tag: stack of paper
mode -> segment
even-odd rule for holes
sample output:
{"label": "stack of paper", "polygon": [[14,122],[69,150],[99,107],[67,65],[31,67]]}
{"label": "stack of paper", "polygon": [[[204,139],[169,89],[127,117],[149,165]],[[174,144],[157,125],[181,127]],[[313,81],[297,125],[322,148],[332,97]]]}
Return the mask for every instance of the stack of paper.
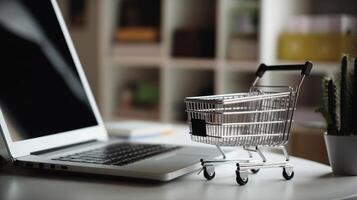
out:
{"label": "stack of paper", "polygon": [[106,127],[108,132],[110,136],[125,138],[129,139],[132,138],[136,138],[149,137],[158,136],[171,133],[172,131],[172,126],[168,124],[166,124],[155,122],[141,121],[133,120],[129,120],[131,121],[111,122],[106,123]]}

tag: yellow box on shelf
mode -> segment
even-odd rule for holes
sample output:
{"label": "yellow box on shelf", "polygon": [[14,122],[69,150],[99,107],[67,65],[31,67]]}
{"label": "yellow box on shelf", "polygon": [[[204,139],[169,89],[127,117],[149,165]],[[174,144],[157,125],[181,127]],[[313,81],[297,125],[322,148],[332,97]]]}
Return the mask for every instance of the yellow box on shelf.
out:
{"label": "yellow box on shelf", "polygon": [[306,34],[300,33],[290,33],[286,32],[281,34],[279,42],[278,55],[279,59],[286,60],[302,60],[325,61],[338,61],[341,57],[342,54],[348,54],[357,55],[357,35],[353,34],[329,33],[310,33]]}

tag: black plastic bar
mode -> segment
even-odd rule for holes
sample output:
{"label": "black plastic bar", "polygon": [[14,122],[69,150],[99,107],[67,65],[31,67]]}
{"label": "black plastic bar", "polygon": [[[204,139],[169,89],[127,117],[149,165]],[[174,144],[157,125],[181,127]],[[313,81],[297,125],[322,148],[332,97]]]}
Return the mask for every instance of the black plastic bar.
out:
{"label": "black plastic bar", "polygon": [[312,62],[306,61],[305,64],[300,64],[282,65],[269,65],[269,66],[263,63],[260,65],[255,75],[261,78],[267,70],[268,71],[285,71],[300,70],[302,75],[308,76],[310,73],[313,66]]}

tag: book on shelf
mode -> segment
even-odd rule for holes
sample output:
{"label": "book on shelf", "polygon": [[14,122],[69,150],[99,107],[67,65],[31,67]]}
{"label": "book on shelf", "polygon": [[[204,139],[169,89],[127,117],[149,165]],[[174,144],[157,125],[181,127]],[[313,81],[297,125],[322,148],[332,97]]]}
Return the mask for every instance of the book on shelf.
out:
{"label": "book on shelf", "polygon": [[126,42],[154,42],[158,41],[159,35],[159,31],[156,27],[132,26],[130,27],[124,27],[118,28],[120,29],[115,32],[115,38],[117,41]]}

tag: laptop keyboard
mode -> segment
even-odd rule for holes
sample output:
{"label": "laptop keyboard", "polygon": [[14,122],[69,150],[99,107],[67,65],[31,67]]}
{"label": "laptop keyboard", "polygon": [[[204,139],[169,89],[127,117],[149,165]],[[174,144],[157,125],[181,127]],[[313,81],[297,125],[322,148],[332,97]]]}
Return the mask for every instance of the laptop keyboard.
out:
{"label": "laptop keyboard", "polygon": [[160,145],[146,144],[119,143],[113,144],[107,146],[86,151],[65,156],[52,159],[52,160],[56,160],[74,162],[85,163],[100,164],[109,165],[122,166],[141,160],[145,159],[149,157],[174,150],[180,148],[179,146]]}

